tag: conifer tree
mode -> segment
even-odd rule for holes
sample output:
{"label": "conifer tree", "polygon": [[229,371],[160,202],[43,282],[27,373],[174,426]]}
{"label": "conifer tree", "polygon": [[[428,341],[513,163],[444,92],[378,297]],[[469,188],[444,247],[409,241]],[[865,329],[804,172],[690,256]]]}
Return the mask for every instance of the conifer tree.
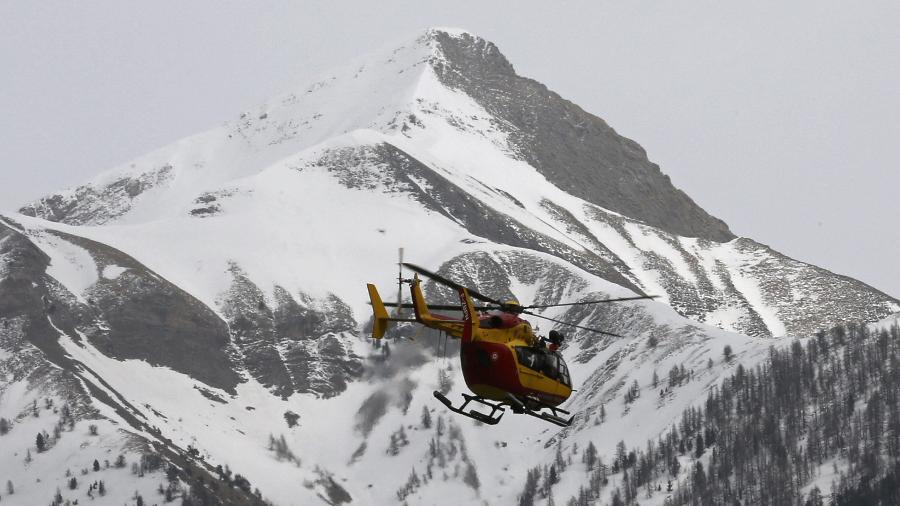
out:
{"label": "conifer tree", "polygon": [[591,440],[583,453],[582,458],[583,462],[586,464],[586,468],[588,472],[593,470],[597,460],[597,451],[596,447]]}

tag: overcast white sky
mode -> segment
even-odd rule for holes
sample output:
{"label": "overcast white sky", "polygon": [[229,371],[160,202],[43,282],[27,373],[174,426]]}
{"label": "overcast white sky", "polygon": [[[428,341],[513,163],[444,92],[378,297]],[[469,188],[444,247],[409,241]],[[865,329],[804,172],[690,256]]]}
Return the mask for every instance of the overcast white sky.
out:
{"label": "overcast white sky", "polygon": [[676,184],[740,235],[751,237],[792,256],[862,280],[900,297],[900,226],[900,1],[847,2],[838,0],[674,1],[635,0],[575,2],[408,1],[298,2],[149,1],[0,1],[0,209],[9,210],[46,193],[81,182],[100,171],[229,118],[275,94],[303,84],[316,73],[428,26],[459,26],[495,42],[522,75],[531,76],[609,122],[619,132],[638,141]]}

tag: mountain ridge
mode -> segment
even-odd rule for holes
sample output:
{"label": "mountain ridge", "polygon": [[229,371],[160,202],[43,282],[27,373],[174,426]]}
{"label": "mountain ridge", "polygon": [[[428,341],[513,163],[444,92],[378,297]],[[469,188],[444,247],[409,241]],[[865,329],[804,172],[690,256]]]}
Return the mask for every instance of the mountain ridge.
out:
{"label": "mountain ridge", "polygon": [[[443,84],[462,90],[501,122],[509,125],[513,151],[544,174],[556,185],[602,207],[625,213],[654,225],[685,235],[698,234],[716,240],[731,240],[734,236],[723,222],[709,216],[681,191],[673,187],[668,177],[646,159],[646,154],[638,144],[617,134],[603,120],[587,113],[535,81],[518,76],[512,66],[492,43],[461,30],[447,31],[428,29],[410,44],[391,51],[386,61],[393,63],[405,58],[398,73],[409,72],[426,63]],[[72,201],[60,193],[23,207],[21,213],[51,220],[83,224],[91,222],[71,210]],[[123,177],[108,184],[107,191],[134,198],[152,185],[166,180],[174,164],[171,159],[136,177]],[[555,126],[523,119],[524,110],[512,110],[508,104],[521,102],[527,110],[548,108],[550,117],[571,115],[586,125],[573,135],[573,125],[561,122]],[[420,89],[423,75],[406,84],[411,101],[428,101],[430,97]],[[528,148],[529,144],[552,133],[553,137],[546,144],[561,144],[564,149]],[[92,197],[91,185],[83,185],[73,190],[80,200]],[[306,88],[306,95],[328,87],[329,77]],[[278,126],[287,138],[294,134],[286,130],[297,126],[288,121]],[[295,92],[280,96],[282,103],[298,100]],[[549,95],[548,101],[536,103],[525,98]],[[621,176],[611,177],[613,170],[628,173],[624,181]],[[269,110],[257,114],[259,120],[269,119]],[[405,105],[389,114],[401,115],[405,113]],[[366,64],[362,64],[353,79],[365,71]],[[567,144],[569,138],[579,139],[577,144]],[[368,57],[377,62],[383,55]],[[612,194],[602,189],[610,185]],[[399,128],[409,128],[405,121]],[[315,120],[317,112],[310,115]]]}
{"label": "mountain ridge", "polygon": [[[42,386],[50,376],[0,383],[0,414],[12,418],[16,452],[33,449],[32,428],[48,422],[30,415],[29,405],[43,396],[95,408],[77,423],[101,420],[115,445],[133,439],[150,448],[157,445],[205,469],[231,465],[277,504],[328,502],[446,502],[448,498],[506,503],[516,500],[532,462],[552,463],[556,452],[595,442],[602,455],[612,455],[619,439],[632,446],[659,434],[740,364],[749,368],[765,359],[770,348],[846,320],[877,321],[900,311],[899,301],[859,282],[789,258],[747,238],[739,238],[676,189],[634,142],[617,135],[606,123],[515,72],[494,45],[460,30],[432,30],[410,43],[344,67],[300,91],[288,93],[221,126],[177,142],[98,176],[93,182],[43,199],[0,218],[0,371],[15,369],[16,351],[39,344],[52,352],[33,352],[83,390],[60,393]],[[397,247],[406,247],[407,257],[496,296],[543,304],[650,293],[660,300],[544,311],[544,315],[629,336],[619,340],[561,327],[568,337],[563,353],[580,388],[567,405],[576,421],[562,432],[507,414],[500,432],[453,418],[432,400],[431,390],[464,391],[459,368],[439,352],[438,336],[400,327],[383,346],[364,339],[371,311],[365,302],[364,282],[394,287]],[[61,443],[53,458],[80,459],[88,455]],[[567,473],[557,494],[577,492],[576,477]],[[447,291],[427,282],[429,300],[444,300]],[[11,460],[0,460],[0,468],[28,478]],[[425,350],[406,345],[400,337],[418,337]],[[222,471],[217,479],[231,489],[235,482]],[[484,74],[473,83],[460,68]],[[647,188],[646,209],[634,208]],[[624,396],[636,386],[645,395]],[[610,174],[622,187],[604,183]]]}

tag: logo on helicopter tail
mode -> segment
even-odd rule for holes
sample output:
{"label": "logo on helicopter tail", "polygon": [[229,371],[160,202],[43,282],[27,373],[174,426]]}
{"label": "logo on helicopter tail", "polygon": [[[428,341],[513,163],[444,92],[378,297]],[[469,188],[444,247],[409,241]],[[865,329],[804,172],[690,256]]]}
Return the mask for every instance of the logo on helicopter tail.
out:
{"label": "logo on helicopter tail", "polygon": [[467,296],[466,292],[464,288],[459,288],[459,295],[461,303],[462,308],[463,318],[466,322],[471,320],[471,315],[469,310],[469,306],[467,302]]}

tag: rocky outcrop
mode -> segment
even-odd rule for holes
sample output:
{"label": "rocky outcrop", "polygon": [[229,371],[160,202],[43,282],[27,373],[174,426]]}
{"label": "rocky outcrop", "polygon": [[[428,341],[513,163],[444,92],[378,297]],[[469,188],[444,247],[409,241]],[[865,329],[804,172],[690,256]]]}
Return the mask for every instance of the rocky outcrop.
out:
{"label": "rocky outcrop", "polygon": [[59,363],[63,354],[57,342],[61,331],[76,341],[82,336],[108,356],[120,359],[137,359],[185,373],[211,386],[233,390],[239,378],[226,354],[229,338],[226,325],[216,314],[196,299],[151,271],[131,257],[111,247],[80,237],[54,231],[44,232],[88,252],[101,276],[82,294],[73,294],[46,273],[50,258],[22,232],[0,223],[5,274],[0,292],[0,317],[25,319],[28,341],[38,347],[53,361]]}
{"label": "rocky outcrop", "polygon": [[622,241],[619,254],[632,258],[632,270],[652,275],[652,282],[659,285],[668,298],[668,303],[681,314],[690,318],[755,337],[784,336],[807,336],[847,321],[875,321],[893,312],[898,305],[897,300],[861,282],[788,257],[750,239],[742,238],[722,244],[706,240],[680,237],[635,221],[591,207],[587,214],[591,219],[613,230]]}
{"label": "rocky outcrop", "polygon": [[682,236],[701,237],[717,241],[725,241],[735,238],[725,223],[707,213],[682,191],[674,187],[669,177],[662,173],[657,165],[649,161],[643,148],[635,142],[618,134],[604,121],[561,97],[541,83],[518,75],[510,63],[493,43],[467,34],[453,35],[436,29],[430,35],[438,45],[441,56],[431,63],[442,83],[468,94],[504,125],[518,156],[539,170],[556,186],[587,201]]}
{"label": "rocky outcrop", "polygon": [[349,307],[333,295],[320,302],[301,293],[297,300],[284,288],[276,286],[273,291],[274,301],[270,302],[266,294],[247,277],[238,265],[231,264],[232,285],[221,301],[221,307],[228,320],[236,350],[235,357],[252,377],[283,399],[294,393],[311,393],[324,397],[332,397],[344,391],[348,383],[362,376],[362,362],[353,352],[346,339],[354,335],[358,326]]}
{"label": "rocky outcrop", "polygon": [[[577,250],[531,229],[507,215],[492,208],[404,151],[388,142],[375,145],[329,150],[319,159],[309,164],[314,167],[324,167],[348,188],[397,194],[405,192],[422,204],[425,208],[457,223],[474,235],[484,238],[492,242],[549,253],[612,282],[640,292],[640,288],[621,272],[629,269],[616,258],[584,250]],[[500,196],[500,189],[487,188]]]}
{"label": "rocky outcrop", "polygon": [[227,318],[233,340],[238,351],[234,356],[235,360],[239,360],[250,375],[274,393],[283,397],[289,396],[293,390],[290,377],[281,359],[278,349],[273,315],[266,303],[263,292],[245,276],[238,266],[233,264],[230,269],[233,283],[220,304],[224,315]]}
{"label": "rocky outcrop", "polygon": [[189,375],[209,385],[232,391],[240,380],[227,353],[230,343],[227,325],[211,309],[189,294],[150,270],[131,257],[111,247],[79,237],[61,234],[62,238],[89,251],[103,274],[85,294],[94,313],[105,324],[101,330],[88,335],[93,345],[111,357],[123,359],[142,359],[152,364],[166,366]]}
{"label": "rocky outcrop", "polygon": [[132,208],[133,201],[146,191],[163,183],[170,178],[173,169],[172,165],[165,165],[138,175],[128,175],[122,176],[109,183],[101,185],[86,184],[66,192],[54,194],[22,207],[19,212],[25,215],[75,225],[98,225],[103,224],[124,214]]}

